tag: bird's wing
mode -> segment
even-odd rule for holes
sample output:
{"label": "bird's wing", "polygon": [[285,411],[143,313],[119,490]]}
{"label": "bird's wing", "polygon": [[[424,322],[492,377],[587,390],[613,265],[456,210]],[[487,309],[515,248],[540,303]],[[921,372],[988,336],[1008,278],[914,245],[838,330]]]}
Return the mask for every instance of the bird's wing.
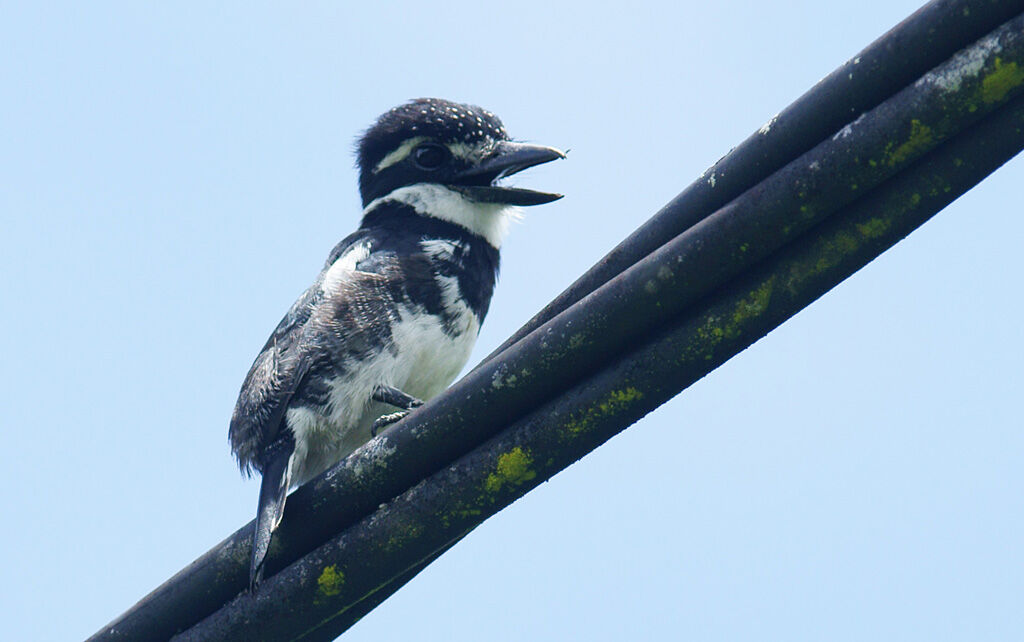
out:
{"label": "bird's wing", "polygon": [[[384,301],[383,292],[388,283],[387,276],[349,269],[344,275],[333,277],[330,288],[317,303],[302,325],[281,336],[284,341],[270,344],[257,360],[256,374],[247,380],[232,422],[232,430],[246,430],[260,438],[252,465],[262,473],[261,486],[250,561],[250,590],[255,592],[262,578],[271,535],[280,523],[293,472],[291,458],[296,446],[295,436],[287,426],[285,414],[292,400],[305,394],[306,375],[329,362],[337,368],[337,361],[368,346],[367,335],[379,336],[381,328],[373,326],[386,317],[378,311],[368,315],[360,315],[359,311],[373,310]],[[236,453],[242,462],[242,455],[236,443]],[[364,323],[366,316],[375,320],[371,323]]]}
{"label": "bird's wing", "polygon": [[262,460],[264,453],[279,437],[284,426],[283,418],[290,400],[300,388],[304,379],[320,356],[318,344],[310,331],[310,321],[325,304],[324,280],[333,264],[360,248],[360,241],[366,240],[357,232],[341,241],[331,253],[325,266],[312,286],[301,295],[278,324],[257,356],[242,385],[229,428],[229,438],[240,467],[247,475],[263,470],[264,465]]}
{"label": "bird's wing", "polygon": [[294,305],[278,326],[256,358],[243,383],[229,427],[231,446],[244,473],[251,474],[254,470],[263,471],[262,459],[263,451],[273,443],[278,437],[287,405],[312,365],[311,354],[304,354],[299,341],[304,327],[322,297],[315,283]]}
{"label": "bird's wing", "polygon": [[261,353],[286,336],[300,330],[309,319],[317,305],[323,298],[322,283],[325,276],[334,263],[352,251],[361,243],[365,243],[369,240],[364,233],[357,232],[350,235],[338,243],[331,251],[322,269],[313,285],[302,294],[293,304],[272,333],[263,347]]}

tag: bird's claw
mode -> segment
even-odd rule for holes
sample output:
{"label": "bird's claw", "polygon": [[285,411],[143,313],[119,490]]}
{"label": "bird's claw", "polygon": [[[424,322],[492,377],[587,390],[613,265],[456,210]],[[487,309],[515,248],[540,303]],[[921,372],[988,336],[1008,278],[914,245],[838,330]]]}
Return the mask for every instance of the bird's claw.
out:
{"label": "bird's claw", "polygon": [[383,415],[374,422],[371,428],[371,436],[376,437],[380,430],[392,424],[397,422],[409,414],[409,410],[401,410],[396,412]]}

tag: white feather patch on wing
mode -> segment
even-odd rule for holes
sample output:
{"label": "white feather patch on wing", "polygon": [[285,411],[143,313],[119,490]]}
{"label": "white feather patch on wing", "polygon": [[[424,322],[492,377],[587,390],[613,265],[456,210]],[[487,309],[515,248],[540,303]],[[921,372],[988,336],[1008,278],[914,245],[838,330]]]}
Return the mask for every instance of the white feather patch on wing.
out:
{"label": "white feather patch on wing", "polygon": [[369,256],[370,248],[368,243],[358,243],[336,259],[324,276],[321,286],[321,290],[326,293],[332,292],[343,282],[349,279],[352,272],[356,272],[358,263],[364,260]]}
{"label": "white feather patch on wing", "polygon": [[[453,260],[455,252],[462,244],[456,242],[448,239],[424,239],[420,241],[420,246],[425,254],[426,254],[432,259],[444,262]],[[468,255],[469,247],[464,247],[463,253]]]}

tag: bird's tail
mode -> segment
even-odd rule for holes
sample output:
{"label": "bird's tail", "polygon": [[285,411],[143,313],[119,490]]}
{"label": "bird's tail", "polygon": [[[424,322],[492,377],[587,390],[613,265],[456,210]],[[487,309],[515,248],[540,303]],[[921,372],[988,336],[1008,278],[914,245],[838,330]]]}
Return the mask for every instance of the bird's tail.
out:
{"label": "bird's tail", "polygon": [[294,439],[289,435],[276,441],[265,451],[256,522],[253,534],[250,573],[250,592],[255,594],[264,572],[264,564],[273,532],[281,522],[287,494],[290,483],[290,459],[295,447]]}

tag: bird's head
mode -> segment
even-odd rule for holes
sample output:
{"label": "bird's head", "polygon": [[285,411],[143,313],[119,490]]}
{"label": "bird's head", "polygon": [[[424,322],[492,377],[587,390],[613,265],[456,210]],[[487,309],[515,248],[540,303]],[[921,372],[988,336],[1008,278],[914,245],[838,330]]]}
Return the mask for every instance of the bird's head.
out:
{"label": "bird's head", "polygon": [[383,114],[361,139],[358,146],[361,197],[365,208],[381,200],[397,200],[412,205],[422,214],[450,220],[475,230],[477,218],[498,215],[517,206],[537,205],[557,200],[562,195],[499,185],[502,179],[533,166],[564,157],[564,153],[552,147],[511,141],[499,117],[479,107],[433,98],[421,98],[397,107]]}

